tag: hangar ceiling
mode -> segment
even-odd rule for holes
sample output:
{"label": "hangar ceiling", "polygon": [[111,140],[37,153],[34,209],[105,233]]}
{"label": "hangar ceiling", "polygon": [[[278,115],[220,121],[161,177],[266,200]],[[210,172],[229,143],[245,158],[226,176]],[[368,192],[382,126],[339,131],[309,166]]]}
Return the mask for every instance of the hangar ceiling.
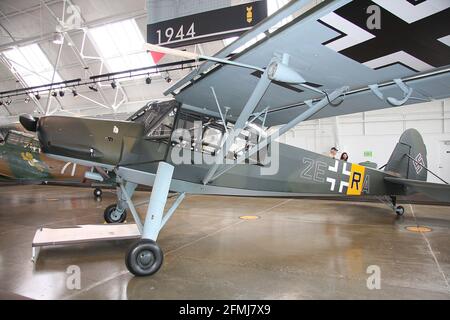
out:
{"label": "hangar ceiling", "polygon": [[[67,80],[79,78],[86,79],[93,75],[135,68],[143,63],[152,64],[151,58],[146,62],[138,48],[141,41],[145,41],[147,18],[146,0],[141,0],[1,0],[0,8],[0,92],[34,85]],[[111,81],[99,84],[96,92],[85,86],[76,88],[77,95],[73,96],[71,89],[67,87],[62,98],[59,94],[48,103],[48,93],[41,93],[38,100],[35,95],[12,97],[8,104],[0,105],[0,125],[17,121],[17,116],[23,113],[71,115],[113,117],[119,119],[134,111],[150,100],[163,98],[162,92],[171,85],[166,81],[168,77],[174,81],[182,77],[188,70],[152,75],[152,83],[147,85],[144,78],[136,78],[117,81],[116,89],[111,87]],[[73,13],[68,8],[72,5],[79,9],[82,28],[70,29],[62,33],[64,40],[62,45],[58,43],[60,29]],[[230,41],[215,41],[185,48],[211,56]],[[269,13],[275,11],[290,0],[269,0]],[[158,63],[167,63],[177,59],[166,56]],[[231,0],[233,4],[248,2]],[[53,73],[56,64],[56,70],[54,78]]]}

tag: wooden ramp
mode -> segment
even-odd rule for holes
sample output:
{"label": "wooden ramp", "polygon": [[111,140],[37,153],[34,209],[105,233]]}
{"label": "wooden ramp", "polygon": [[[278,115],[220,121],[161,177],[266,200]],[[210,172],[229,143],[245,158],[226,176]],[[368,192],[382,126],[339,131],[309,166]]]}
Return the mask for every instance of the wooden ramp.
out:
{"label": "wooden ramp", "polygon": [[120,240],[137,239],[141,237],[141,235],[136,224],[105,224],[101,225],[78,225],[73,227],[61,228],[40,228],[35,235],[32,244],[32,261],[36,263],[40,248],[46,246],[65,245],[78,244],[92,242],[111,240]]}

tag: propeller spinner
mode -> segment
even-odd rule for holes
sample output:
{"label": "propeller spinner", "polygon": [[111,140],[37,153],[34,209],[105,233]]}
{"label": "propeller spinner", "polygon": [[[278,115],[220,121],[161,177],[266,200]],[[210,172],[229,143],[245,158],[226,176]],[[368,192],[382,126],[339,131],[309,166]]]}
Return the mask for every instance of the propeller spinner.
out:
{"label": "propeller spinner", "polygon": [[39,118],[33,116],[29,114],[22,114],[24,115],[20,115],[19,120],[23,127],[27,130],[32,132],[36,132],[37,130],[37,126]]}

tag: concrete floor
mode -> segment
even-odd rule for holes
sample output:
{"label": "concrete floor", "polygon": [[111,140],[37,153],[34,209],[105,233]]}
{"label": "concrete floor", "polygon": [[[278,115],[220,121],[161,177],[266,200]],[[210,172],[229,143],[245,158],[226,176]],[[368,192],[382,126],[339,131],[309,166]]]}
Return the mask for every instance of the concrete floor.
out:
{"label": "concrete floor", "polygon": [[[0,291],[3,297],[22,296],[37,299],[381,299],[449,299],[450,255],[450,207],[407,205],[405,217],[398,218],[382,204],[308,200],[267,199],[202,196],[188,196],[160,235],[159,242],[165,253],[165,262],[161,270],[152,277],[136,278],[127,272],[124,262],[124,255],[131,241],[116,241],[61,247],[44,248],[35,267],[30,261],[32,237],[39,226],[53,227],[80,224],[103,223],[103,209],[116,200],[113,192],[106,191],[102,201],[94,201],[91,189],[42,186],[9,186],[0,188]],[[66,270],[72,264],[81,268],[81,290],[68,290]],[[379,266],[381,271],[381,290],[367,290],[367,268],[372,265]],[[412,233],[404,228],[418,224],[433,228],[431,233]],[[257,215],[261,219],[248,221],[239,219],[242,215]],[[145,200],[147,193],[139,192],[136,199]]]}

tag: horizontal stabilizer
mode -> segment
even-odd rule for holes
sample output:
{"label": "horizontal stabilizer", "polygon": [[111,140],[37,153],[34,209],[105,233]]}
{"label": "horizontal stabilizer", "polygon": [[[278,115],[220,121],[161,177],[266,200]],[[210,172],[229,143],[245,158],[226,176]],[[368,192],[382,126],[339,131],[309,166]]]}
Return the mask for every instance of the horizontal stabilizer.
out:
{"label": "horizontal stabilizer", "polygon": [[408,189],[408,193],[422,193],[437,201],[444,202],[450,202],[450,184],[432,183],[423,181],[407,179],[392,177],[384,177],[385,181],[396,184],[405,186]]}

